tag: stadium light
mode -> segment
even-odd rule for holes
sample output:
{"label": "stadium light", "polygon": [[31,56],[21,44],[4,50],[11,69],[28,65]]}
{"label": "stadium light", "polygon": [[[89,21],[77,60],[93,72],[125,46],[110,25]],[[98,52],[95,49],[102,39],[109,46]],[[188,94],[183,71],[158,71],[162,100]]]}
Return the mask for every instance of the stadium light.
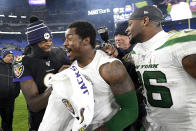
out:
{"label": "stadium light", "polygon": [[21,16],[21,18],[25,19],[27,16]]}
{"label": "stadium light", "polygon": [[51,32],[52,34],[56,34],[65,33],[65,31],[58,31],[54,32]]}
{"label": "stadium light", "polygon": [[0,31],[0,34],[23,34],[20,32],[4,32]]}
{"label": "stadium light", "polygon": [[17,16],[13,15],[8,15],[8,17],[13,18],[17,18]]}
{"label": "stadium light", "polygon": [[1,14],[0,17],[5,17],[5,15],[3,14]]}

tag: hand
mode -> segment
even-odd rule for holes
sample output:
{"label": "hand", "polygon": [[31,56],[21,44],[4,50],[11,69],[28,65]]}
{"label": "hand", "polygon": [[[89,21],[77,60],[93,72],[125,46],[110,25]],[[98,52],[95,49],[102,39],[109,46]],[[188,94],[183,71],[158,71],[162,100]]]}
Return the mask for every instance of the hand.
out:
{"label": "hand", "polygon": [[57,71],[59,72],[64,71],[62,70],[66,69],[70,67],[70,65],[65,65],[61,66],[61,68]]}
{"label": "hand", "polygon": [[102,50],[106,53],[111,57],[117,57],[118,56],[118,52],[116,48],[112,45],[110,44],[106,44]]}
{"label": "hand", "polygon": [[101,126],[94,130],[95,131],[109,131],[109,129],[104,125]]}
{"label": "hand", "polygon": [[134,63],[131,53],[127,53],[122,59],[126,62],[130,62],[131,64],[135,64]]}
{"label": "hand", "polygon": [[51,93],[53,89],[51,85],[50,87],[47,87],[44,92],[48,92]]}

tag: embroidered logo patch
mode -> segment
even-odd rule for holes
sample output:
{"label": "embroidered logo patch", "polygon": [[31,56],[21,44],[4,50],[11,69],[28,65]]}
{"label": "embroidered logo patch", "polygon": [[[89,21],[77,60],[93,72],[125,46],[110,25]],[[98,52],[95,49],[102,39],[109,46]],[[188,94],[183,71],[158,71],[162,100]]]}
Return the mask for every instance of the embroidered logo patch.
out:
{"label": "embroidered logo patch", "polygon": [[80,125],[84,120],[84,114],[85,108],[81,108],[80,110],[80,114],[81,118]]}
{"label": "embroidered logo patch", "polygon": [[80,131],[84,131],[87,126],[88,125],[85,125],[78,130]]}
{"label": "embroidered logo patch", "polygon": [[74,116],[75,112],[70,102],[66,99],[62,99],[62,101],[65,105],[68,110],[69,110]]}
{"label": "embroidered logo patch", "polygon": [[15,61],[17,62],[21,62],[24,56],[24,55],[20,56],[16,56],[16,57]]}
{"label": "embroidered logo patch", "polygon": [[43,82],[46,88],[48,88],[52,86],[51,80],[54,75],[53,73],[47,73],[44,77]]}
{"label": "embroidered logo patch", "polygon": [[23,75],[24,70],[24,66],[21,64],[17,64],[13,66],[14,73],[17,78],[21,77],[22,73]]}
{"label": "embroidered logo patch", "polygon": [[50,66],[50,61],[46,61],[46,65],[49,66]]}
{"label": "embroidered logo patch", "polygon": [[80,131],[84,131],[84,127],[83,127],[78,130]]}
{"label": "embroidered logo patch", "polygon": [[49,33],[46,33],[45,32],[44,37],[47,41],[50,37],[50,34]]}

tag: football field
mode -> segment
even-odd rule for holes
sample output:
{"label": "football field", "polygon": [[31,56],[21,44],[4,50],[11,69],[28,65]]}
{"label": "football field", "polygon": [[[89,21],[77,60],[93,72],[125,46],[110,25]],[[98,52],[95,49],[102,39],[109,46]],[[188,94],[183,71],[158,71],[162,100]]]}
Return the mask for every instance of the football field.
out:
{"label": "football field", "polygon": [[20,93],[20,94],[17,98],[15,102],[14,118],[13,121],[13,131],[28,131],[28,114],[26,104],[24,97],[22,93]]}

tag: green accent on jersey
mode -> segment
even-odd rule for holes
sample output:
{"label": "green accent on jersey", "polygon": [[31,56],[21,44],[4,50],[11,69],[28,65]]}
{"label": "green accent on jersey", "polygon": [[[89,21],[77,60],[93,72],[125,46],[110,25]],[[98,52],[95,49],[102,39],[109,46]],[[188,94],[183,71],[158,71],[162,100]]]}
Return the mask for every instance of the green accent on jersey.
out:
{"label": "green accent on jersey", "polygon": [[[144,71],[143,76],[143,84],[147,91],[147,94],[148,102],[151,106],[155,107],[166,108],[170,108],[173,104],[171,93],[169,88],[165,86],[159,85],[158,86],[159,82],[160,84],[167,83],[167,81],[166,77],[164,73],[160,71]],[[142,81],[142,75],[138,70],[137,72],[139,79],[139,81]],[[150,82],[151,79],[156,80],[157,84],[157,85],[152,85]],[[154,99],[153,95],[159,95],[160,97],[160,99]]]}
{"label": "green accent on jersey", "polygon": [[137,53],[133,50],[132,49],[131,54],[135,54]]}
{"label": "green accent on jersey", "polygon": [[183,42],[196,41],[196,30],[182,30],[184,31],[177,32],[171,36],[169,37],[168,41],[166,41],[163,45],[156,49],[157,50],[164,48],[168,46],[172,46],[171,45],[183,43]]}
{"label": "green accent on jersey", "polygon": [[142,125],[140,129],[140,131],[146,131],[143,125]]}
{"label": "green accent on jersey", "polygon": [[135,68],[138,69],[139,69],[140,65],[135,65]]}

